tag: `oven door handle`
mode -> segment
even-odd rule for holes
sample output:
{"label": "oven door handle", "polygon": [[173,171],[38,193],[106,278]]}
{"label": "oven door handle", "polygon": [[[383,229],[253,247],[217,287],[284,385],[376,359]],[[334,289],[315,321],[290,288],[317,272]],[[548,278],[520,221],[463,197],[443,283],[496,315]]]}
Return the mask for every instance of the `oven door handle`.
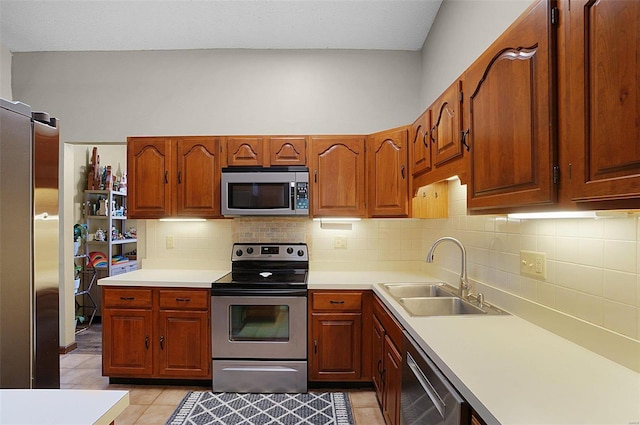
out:
{"label": "oven door handle", "polygon": [[222,370],[227,371],[241,371],[264,372],[298,372],[298,370],[292,368],[281,366],[275,366],[271,367],[267,366],[257,366],[255,367],[247,366],[245,367],[226,367]]}
{"label": "oven door handle", "polygon": [[445,410],[446,406],[443,400],[440,398],[432,384],[431,384],[427,378],[419,368],[417,364],[409,352],[406,353],[407,360],[407,364],[417,380],[431,400],[435,407],[438,411],[443,420],[445,416]]}
{"label": "oven door handle", "polygon": [[260,297],[268,296],[307,296],[307,289],[281,289],[275,288],[253,289],[215,288],[212,288],[212,296],[262,296]]}

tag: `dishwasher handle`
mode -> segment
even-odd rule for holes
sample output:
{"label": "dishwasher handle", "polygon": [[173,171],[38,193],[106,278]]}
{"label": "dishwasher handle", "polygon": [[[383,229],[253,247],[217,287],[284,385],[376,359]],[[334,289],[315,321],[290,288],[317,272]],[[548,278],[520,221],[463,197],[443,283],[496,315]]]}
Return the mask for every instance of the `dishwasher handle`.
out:
{"label": "dishwasher handle", "polygon": [[411,371],[433,403],[435,407],[438,411],[440,415],[444,420],[445,417],[445,412],[446,406],[444,402],[437,393],[435,389],[431,383],[423,373],[420,369],[410,353],[406,353],[407,364]]}

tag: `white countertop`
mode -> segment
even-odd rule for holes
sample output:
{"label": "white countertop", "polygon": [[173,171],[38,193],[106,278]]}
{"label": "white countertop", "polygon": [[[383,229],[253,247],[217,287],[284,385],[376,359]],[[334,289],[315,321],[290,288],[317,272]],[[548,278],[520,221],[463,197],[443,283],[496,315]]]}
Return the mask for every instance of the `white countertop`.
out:
{"label": "white countertop", "polygon": [[370,289],[374,283],[383,282],[425,282],[436,281],[423,273],[415,272],[381,271],[312,271],[309,272],[308,285],[309,289]]}
{"label": "white countertop", "polygon": [[45,390],[36,390],[0,390],[0,424],[7,425],[109,425],[124,411],[129,404],[129,391],[81,390],[59,390],[55,389]]}
{"label": "white countertop", "polygon": [[[376,284],[383,282],[432,282],[438,280],[417,272],[377,271],[309,271],[309,289],[373,289],[411,335],[471,405],[490,424],[521,424],[550,425],[589,424],[598,425],[613,424],[640,425],[640,374],[635,372],[516,316],[478,316],[470,315],[447,317],[412,317],[392,298]],[[99,280],[100,285],[209,287],[213,281],[227,273],[227,270],[165,270],[144,269]]]}
{"label": "white countertop", "polygon": [[130,272],[97,280],[99,285],[129,286],[181,287],[190,288],[211,288],[212,282],[227,274],[230,270],[199,270],[187,269],[183,270],[179,269],[140,269]]}
{"label": "white countertop", "polygon": [[378,285],[374,285],[374,291],[464,397],[488,424],[556,424],[560,425],[577,424],[640,424],[640,374],[633,371],[515,316],[486,316],[470,315],[446,317],[412,317]]}

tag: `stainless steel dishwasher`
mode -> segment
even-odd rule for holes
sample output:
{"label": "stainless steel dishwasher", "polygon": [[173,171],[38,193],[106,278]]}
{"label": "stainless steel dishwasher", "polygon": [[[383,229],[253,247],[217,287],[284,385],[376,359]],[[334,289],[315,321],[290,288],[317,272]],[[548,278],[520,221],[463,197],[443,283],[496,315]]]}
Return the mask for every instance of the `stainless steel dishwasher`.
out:
{"label": "stainless steel dishwasher", "polygon": [[402,376],[401,401],[401,425],[457,425],[469,423],[470,407],[449,382],[446,378],[405,330],[403,340],[404,361]]}

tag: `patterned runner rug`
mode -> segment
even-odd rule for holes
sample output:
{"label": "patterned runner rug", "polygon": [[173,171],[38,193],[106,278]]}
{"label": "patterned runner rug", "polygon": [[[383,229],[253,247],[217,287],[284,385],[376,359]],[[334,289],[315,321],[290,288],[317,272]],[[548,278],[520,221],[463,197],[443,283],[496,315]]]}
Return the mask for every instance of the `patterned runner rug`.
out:
{"label": "patterned runner rug", "polygon": [[166,423],[166,425],[295,425],[301,424],[308,425],[354,425],[348,394],[339,392],[287,394],[281,393],[266,394],[246,393],[231,393],[189,392]]}

